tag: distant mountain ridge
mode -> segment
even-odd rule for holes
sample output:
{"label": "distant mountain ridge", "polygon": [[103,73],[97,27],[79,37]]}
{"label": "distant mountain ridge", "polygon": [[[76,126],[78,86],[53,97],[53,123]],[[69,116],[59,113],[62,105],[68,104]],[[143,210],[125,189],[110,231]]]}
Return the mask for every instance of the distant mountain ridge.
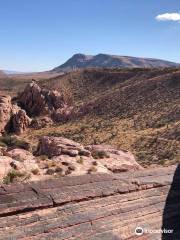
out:
{"label": "distant mountain ridge", "polygon": [[62,71],[70,71],[75,69],[90,68],[102,67],[115,68],[117,67],[122,68],[148,68],[167,67],[176,67],[180,66],[180,64],[164,60],[159,59],[147,58],[143,58],[127,56],[122,56],[105,54],[91,55],[87,55],[79,53],[74,55],[68,60],[63,64],[53,69],[53,71],[59,72]]}

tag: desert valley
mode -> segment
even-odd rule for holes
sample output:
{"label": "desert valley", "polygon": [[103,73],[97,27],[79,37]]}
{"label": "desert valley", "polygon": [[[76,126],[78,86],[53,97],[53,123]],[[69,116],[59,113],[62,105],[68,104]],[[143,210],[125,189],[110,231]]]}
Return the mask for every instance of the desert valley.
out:
{"label": "desert valley", "polygon": [[94,56],[75,54],[72,58],[60,66],[46,72],[30,73],[8,73],[2,70],[0,76],[0,178],[1,182],[0,193],[0,239],[84,239],[88,240],[117,239],[172,239],[170,234],[157,233],[135,234],[134,230],[140,226],[144,228],[157,226],[161,229],[177,229],[173,239],[179,239],[178,220],[180,216],[177,202],[180,195],[178,181],[178,165],[180,157],[180,65],[168,61],[101,54]]}
{"label": "desert valley", "polygon": [[[64,64],[50,71],[35,73],[18,73],[10,74],[1,70],[0,81],[0,178],[1,182],[0,193],[0,239],[89,239],[105,240],[117,239],[172,239],[171,235],[158,232],[144,235],[141,228],[157,226],[161,229],[176,228],[175,239],[179,239],[179,229],[178,220],[174,223],[174,218],[179,219],[178,203],[173,198],[180,199],[177,184],[179,171],[177,165],[180,159],[180,66],[171,62],[153,59],[143,59],[102,54],[95,56],[88,56],[81,54],[76,54]],[[171,191],[174,185],[176,190]]]}

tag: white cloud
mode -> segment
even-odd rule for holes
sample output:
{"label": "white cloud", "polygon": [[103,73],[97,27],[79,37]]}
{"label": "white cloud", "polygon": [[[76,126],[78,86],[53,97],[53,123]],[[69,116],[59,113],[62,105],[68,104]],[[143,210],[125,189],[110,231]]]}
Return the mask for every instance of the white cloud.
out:
{"label": "white cloud", "polygon": [[156,20],[161,21],[180,21],[180,13],[163,13],[165,14],[161,14],[156,16]]}

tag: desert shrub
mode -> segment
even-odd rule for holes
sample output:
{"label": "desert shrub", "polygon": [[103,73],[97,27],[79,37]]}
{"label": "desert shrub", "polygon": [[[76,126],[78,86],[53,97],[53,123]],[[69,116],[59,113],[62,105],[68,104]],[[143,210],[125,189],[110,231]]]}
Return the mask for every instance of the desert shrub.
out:
{"label": "desert shrub", "polygon": [[84,161],[83,157],[80,156],[80,159],[77,160],[77,163],[82,164],[84,163]]}
{"label": "desert shrub", "polygon": [[4,142],[0,140],[0,147],[6,147],[7,146]]}
{"label": "desert shrub", "polygon": [[88,172],[89,174],[93,172],[96,172],[97,170],[95,166],[92,166],[89,170],[88,168]]}
{"label": "desert shrub", "polygon": [[97,161],[93,161],[92,163],[95,167],[96,165],[97,167],[98,163]]}
{"label": "desert shrub", "polygon": [[58,173],[62,173],[63,171],[64,170],[60,167],[56,167],[55,172]]}
{"label": "desert shrub", "polygon": [[13,181],[20,177],[24,177],[25,175],[25,173],[20,172],[16,170],[12,170],[9,172],[8,173],[3,179],[3,183],[5,184],[9,184],[15,182]]}
{"label": "desert shrub", "polygon": [[38,175],[39,173],[39,169],[37,168],[33,169],[31,171],[34,175]]}
{"label": "desert shrub", "polygon": [[53,175],[55,172],[55,170],[53,169],[47,169],[46,174],[51,175]]}
{"label": "desert shrub", "polygon": [[99,159],[105,158],[109,158],[109,154],[108,156],[107,152],[103,151],[96,151],[92,152],[92,154],[93,158],[97,159],[101,158]]}
{"label": "desert shrub", "polygon": [[40,155],[39,158],[40,159],[44,161],[44,160],[48,160],[48,156],[46,155]]}
{"label": "desert shrub", "polygon": [[68,168],[69,170],[74,171],[76,169],[74,165],[70,165]]}
{"label": "desert shrub", "polygon": [[68,169],[65,171],[65,175],[68,175],[72,173],[72,170]]}
{"label": "desert shrub", "polygon": [[0,137],[0,143],[3,144],[4,144],[9,147],[16,147],[21,148],[26,150],[30,150],[30,144],[24,140],[23,139],[19,139],[15,136],[7,135]]}

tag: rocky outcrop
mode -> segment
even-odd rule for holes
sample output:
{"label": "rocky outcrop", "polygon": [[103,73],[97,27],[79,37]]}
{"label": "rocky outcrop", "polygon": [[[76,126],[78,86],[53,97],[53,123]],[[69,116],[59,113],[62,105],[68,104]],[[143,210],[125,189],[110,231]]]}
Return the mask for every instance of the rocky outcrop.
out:
{"label": "rocky outcrop", "polygon": [[80,115],[77,109],[75,110],[71,105],[71,107],[67,105],[62,108],[58,109],[52,113],[52,119],[56,122],[66,122],[71,120],[76,117],[80,116]]}
{"label": "rocky outcrop", "polygon": [[[152,170],[142,170],[131,173],[90,175],[74,177],[66,177],[63,179],[58,179],[38,182],[30,184],[22,184],[7,186],[3,185],[0,189],[0,239],[27,239],[35,240],[40,239],[77,240],[151,240],[180,239],[179,232],[180,215],[179,206],[179,184],[178,171],[176,166],[165,168],[160,168]],[[144,229],[144,234],[135,235],[135,230],[138,226]],[[161,233],[164,227],[168,230],[174,230],[174,233]]]}
{"label": "rocky outcrop", "polygon": [[[37,152],[38,155],[46,155],[54,160],[62,162],[65,158],[70,164],[74,160],[74,166],[78,167],[78,164],[75,164],[75,162],[81,161],[85,162],[86,167],[86,171],[85,173],[83,168],[79,169],[81,173],[82,170],[84,174],[86,173],[96,171],[100,171],[102,167],[106,169],[106,172],[114,173],[127,171],[132,170],[140,169],[142,168],[135,160],[134,156],[129,152],[121,150],[118,150],[110,146],[104,145],[92,145],[84,147],[84,146],[74,141],[61,137],[49,137],[45,136],[40,139]],[[68,158],[63,156],[67,154]],[[90,165],[91,162],[91,167]]]}
{"label": "rocky outcrop", "polygon": [[20,134],[24,132],[30,124],[31,123],[31,119],[27,116],[25,111],[21,109],[16,105],[11,102],[11,97],[9,96],[0,96],[0,133],[8,132],[12,132],[16,134]]}
{"label": "rocky outcrop", "polygon": [[37,161],[33,155],[29,152],[23,149],[20,149],[16,148],[11,150],[5,149],[4,148],[0,157],[0,182],[3,182],[10,183],[14,181],[23,181],[28,180],[32,181],[34,180],[38,180],[38,178],[32,174],[35,169],[39,174],[40,170]]}
{"label": "rocky outcrop", "polygon": [[5,132],[6,129],[11,117],[12,106],[11,103],[11,97],[9,96],[0,96],[0,134],[4,132]]}
{"label": "rocky outcrop", "polygon": [[110,174],[128,171],[134,171],[142,168],[135,160],[133,155],[131,153],[116,149],[110,146],[102,145],[96,145],[84,146],[72,140],[61,137],[52,137],[44,136],[39,141],[37,149],[34,153],[35,155],[19,146],[3,147],[0,150],[0,155],[4,157],[6,161],[1,165],[2,173],[0,177],[0,181],[4,181],[15,170],[20,177],[10,180],[9,182],[30,181],[54,178],[60,178],[68,175],[72,175],[76,176],[80,175],[102,173],[106,173]]}
{"label": "rocky outcrop", "polygon": [[32,120],[29,118],[24,110],[21,109],[13,115],[12,118],[11,122],[12,126],[12,131],[16,133],[17,134],[22,134],[30,125]]}
{"label": "rocky outcrop", "polygon": [[18,102],[21,107],[26,110],[29,115],[32,116],[38,116],[50,114],[57,109],[65,107],[66,104],[63,95],[57,91],[56,90],[50,91],[46,89],[42,89],[37,83],[33,82],[31,84],[27,85],[27,86],[23,92],[19,94],[18,98]]}
{"label": "rocky outcrop", "polygon": [[135,160],[135,158],[133,154],[128,151],[123,150],[119,150],[111,146],[107,145],[88,145],[90,146],[86,146],[86,149],[90,151],[91,151],[93,157],[98,158],[98,161],[107,167],[108,169],[109,170],[115,173],[120,172],[126,171],[130,170],[141,169],[141,167]]}
{"label": "rocky outcrop", "polygon": [[[23,149],[25,144],[17,146],[13,145],[9,147],[1,147],[0,154],[5,160],[1,166],[1,170],[0,181],[2,182],[7,181],[9,176],[13,175],[13,179],[8,180],[8,183],[15,182],[13,181],[20,182],[25,180],[29,182],[31,181],[54,178],[60,178],[68,175],[72,175],[76,176],[80,175],[102,173],[106,173],[110,174],[128,171],[134,171],[142,168],[135,160],[133,155],[131,153],[115,149],[110,146],[102,145],[92,145],[84,147],[84,146],[72,140],[61,137],[51,137],[45,136],[40,139],[37,149],[34,153],[34,155],[28,150]],[[17,179],[14,174],[18,176]],[[18,141],[21,141],[20,137]]]}
{"label": "rocky outcrop", "polygon": [[76,157],[78,155],[90,156],[92,154],[87,150],[80,144],[72,140],[66,138],[60,137],[53,137],[43,136],[39,141],[39,143],[37,153],[39,155],[46,155],[49,157],[58,156],[63,154],[68,155],[72,157]]}
{"label": "rocky outcrop", "polygon": [[11,164],[12,159],[10,157],[4,156],[0,156],[0,179],[3,179],[8,173],[11,169],[10,162]]}
{"label": "rocky outcrop", "polygon": [[40,129],[45,127],[50,126],[53,124],[53,120],[49,117],[47,116],[43,116],[41,117],[40,117],[33,119],[31,123],[31,127],[35,129]]}
{"label": "rocky outcrop", "polygon": [[[18,105],[13,104],[10,96],[0,96],[0,134],[7,132],[13,132],[17,134],[21,134],[30,126],[36,129],[39,129],[53,124],[53,121],[58,122],[65,122],[73,118],[76,113],[73,107],[68,105],[65,100],[63,94],[55,90],[50,91],[46,89],[42,88],[36,83],[32,82],[26,86],[23,92],[19,93],[19,94],[16,100]],[[29,116],[37,118],[32,120]]]}

